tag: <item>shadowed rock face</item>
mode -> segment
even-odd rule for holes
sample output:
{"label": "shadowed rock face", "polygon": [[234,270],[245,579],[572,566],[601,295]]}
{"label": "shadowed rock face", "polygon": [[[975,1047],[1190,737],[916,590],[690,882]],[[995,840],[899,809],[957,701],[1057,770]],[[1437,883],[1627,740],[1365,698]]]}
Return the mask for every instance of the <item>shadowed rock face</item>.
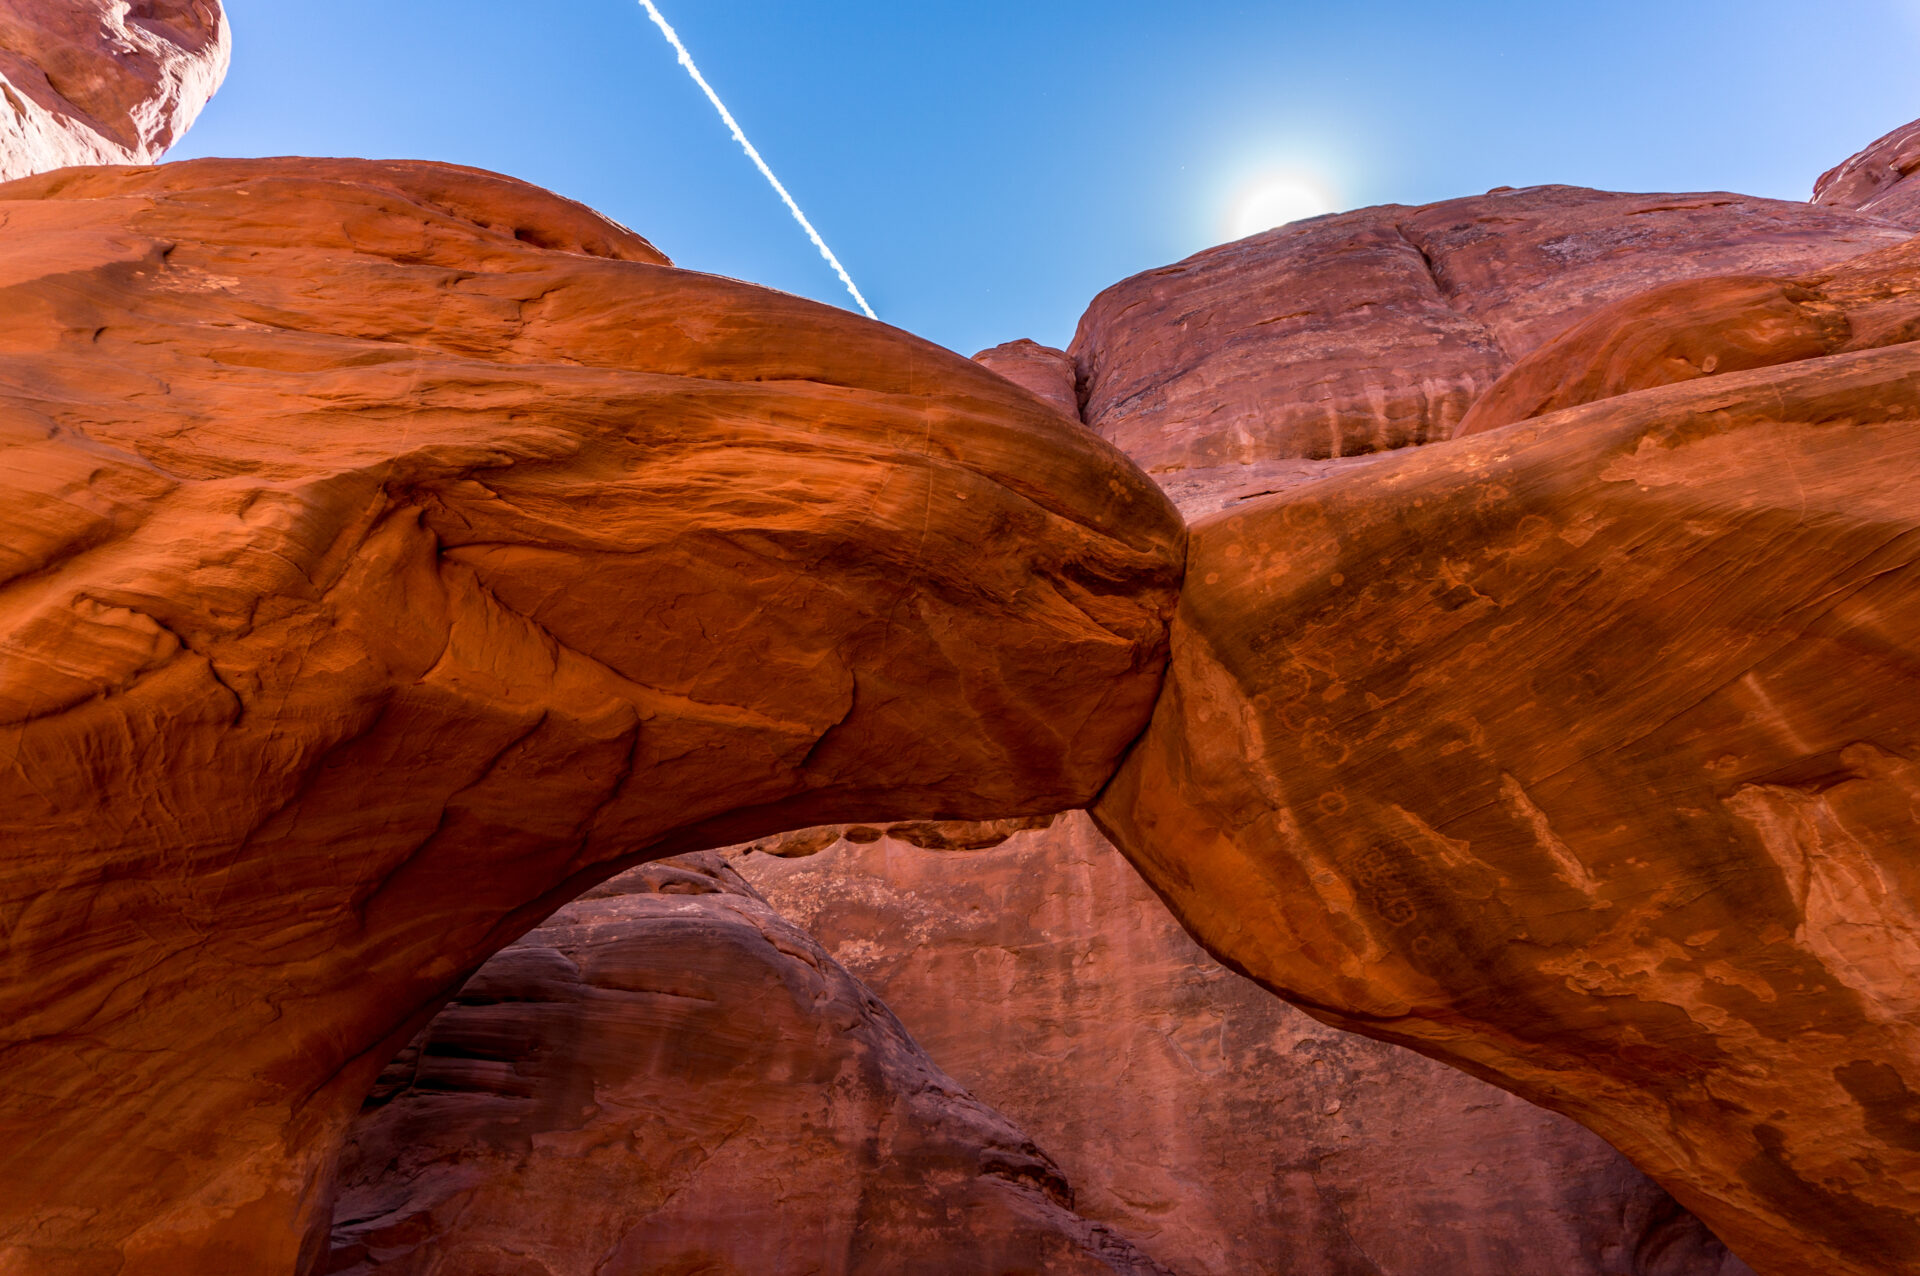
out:
{"label": "shadowed rock face", "polygon": [[591,1271],[806,1276],[1039,1272],[1095,1276],[1169,1276],[1117,1235],[1078,1216],[1060,1171],[1028,1138],[942,1073],[863,985],[709,852],[633,870],[597,888],[491,959],[386,1071],[351,1133],[343,1163],[330,1272],[390,1276],[570,1276]]}
{"label": "shadowed rock face", "polygon": [[1214,249],[1110,287],[1092,302],[1072,342],[1087,423],[1164,481],[1191,482],[1196,471],[1225,470],[1204,485],[1249,484],[1248,468],[1280,467],[1283,487],[1300,460],[1335,458],[1448,439],[1474,402],[1514,361],[1611,301],[1680,279],[1733,274],[1799,275],[1903,240],[1907,233],[1875,218],[1845,210],[1725,194],[1627,195],[1556,186],[1503,191],[1421,207],[1388,205],[1304,221]]}
{"label": "shadowed rock face", "polygon": [[486,957],[584,886],[639,860],[819,822],[1034,815],[1084,802],[1104,782],[1156,693],[1184,534],[1165,499],[1113,448],[977,365],[889,328],[775,292],[673,269],[644,240],[579,206],[492,175],[434,165],[293,160],[195,162],[151,170],[69,170],[0,187],[0,454],[0,820],[7,969],[0,994],[0,1263],[43,1271],[286,1271],[323,1229],[336,1138],[379,1069]]}
{"label": "shadowed rock face", "polygon": [[227,73],[231,38],[219,0],[9,0],[0,6],[0,182],[72,165],[141,164],[156,160],[186,131]]}
{"label": "shadowed rock face", "polygon": [[1814,1276],[1920,1272],[1920,866],[1913,854],[1920,738],[1920,349],[1900,344],[1640,391],[1430,448],[1402,451],[1195,524],[1168,685],[1151,726],[1095,808],[1096,817],[1207,948],[1328,1022],[1421,1050],[1580,1120],[1627,1153],[1762,1272]]}
{"label": "shadowed rock face", "polygon": [[1860,210],[1907,227],[1920,229],[1920,183],[1910,179],[1920,167],[1920,120],[1898,127],[1820,177],[1814,185],[1813,202],[1825,206]]}
{"label": "shadowed rock face", "polygon": [[808,859],[743,855],[732,864],[875,990],[941,1066],[1036,1137],[1074,1182],[1079,1212],[1115,1227],[1181,1276],[1726,1276],[1747,1270],[1667,1195],[1597,1137],[1573,1123],[1417,1054],[1323,1025],[1210,959],[1082,813],[983,850],[928,852],[896,838],[835,842]]}

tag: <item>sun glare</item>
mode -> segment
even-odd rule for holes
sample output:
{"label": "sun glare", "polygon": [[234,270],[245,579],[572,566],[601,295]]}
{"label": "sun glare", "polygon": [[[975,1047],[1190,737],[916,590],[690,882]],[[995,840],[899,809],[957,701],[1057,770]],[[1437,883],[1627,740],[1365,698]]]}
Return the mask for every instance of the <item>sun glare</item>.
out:
{"label": "sun glare", "polygon": [[1231,238],[1238,239],[1288,223],[1334,211],[1334,200],[1326,188],[1314,179],[1295,175],[1265,177],[1249,185],[1235,201],[1230,214],[1228,227]]}

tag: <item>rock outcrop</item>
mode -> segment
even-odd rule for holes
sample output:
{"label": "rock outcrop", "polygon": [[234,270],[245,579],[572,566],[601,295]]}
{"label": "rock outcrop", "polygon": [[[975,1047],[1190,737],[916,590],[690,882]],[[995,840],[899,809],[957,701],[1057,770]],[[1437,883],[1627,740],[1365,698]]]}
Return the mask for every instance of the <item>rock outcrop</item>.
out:
{"label": "rock outcrop", "polygon": [[724,1272],[755,1276],[891,1276],[903,1272],[996,1276],[1016,1271],[1108,1276],[1168,1276],[1121,1237],[1078,1216],[1060,1171],[1032,1141],[940,1071],[869,991],[802,931],[783,919],[713,853],[633,869],[591,891],[490,960],[386,1071],[351,1133],[343,1162],[330,1273],[428,1275]]}
{"label": "rock outcrop", "polygon": [[1920,120],[1893,130],[1863,150],[1821,176],[1814,185],[1813,203],[1826,206],[1859,210],[1910,228],[1920,229],[1920,182],[1912,179],[1916,171],[1920,171]]}
{"label": "rock outcrop", "polygon": [[1703,1227],[1605,1143],[1577,1125],[1414,1053],[1322,1025],[1207,957],[1082,813],[984,850],[928,852],[895,838],[836,841],[809,859],[741,855],[733,865],[877,992],[940,1066],[1035,1137],[1064,1168],[1083,1214],[1112,1225],[1181,1276],[1725,1276],[1745,1271]]}
{"label": "rock outcrop", "polygon": [[1041,815],[1091,798],[1143,721],[1159,684],[1185,533],[1161,494],[1114,449],[979,366],[898,331],[783,294],[671,268],[645,240],[568,201],[493,175],[435,165],[277,159],[62,171],[0,186],[0,547],[0,844],[7,846],[0,902],[0,1267],[40,1271],[287,1272],[323,1244],[337,1138],[380,1069],[483,960],[584,887],[641,860],[821,822]]}
{"label": "rock outcrop", "polygon": [[1688,380],[1907,342],[1920,336],[1920,236],[1813,275],[1796,278],[1741,276],[1684,281],[1613,303],[1518,361],[1469,411],[1455,433],[1462,437],[1583,403]]}
{"label": "rock outcrop", "polygon": [[1448,439],[1474,402],[1512,363],[1609,302],[1681,279],[1734,274],[1801,275],[1904,240],[1906,231],[1850,210],[1723,194],[1631,195],[1554,186],[1502,191],[1420,207],[1389,205],[1307,220],[1216,248],[1114,285],[1092,301],[1071,344],[1084,396],[1084,420],[1175,490],[1196,485],[1254,491],[1296,482],[1301,464]]}
{"label": "rock outcrop", "polygon": [[1076,421],[1080,419],[1075,369],[1071,356],[1065,352],[1027,339],[1021,339],[978,352],[973,356],[974,360],[1059,408]]}
{"label": "rock outcrop", "polygon": [[227,74],[231,39],[220,0],[8,0],[0,6],[0,182],[73,165],[145,164],[157,159],[186,131]]}
{"label": "rock outcrop", "polygon": [[1764,1274],[1879,1276],[1920,1271],[1920,875],[1913,853],[1920,771],[1920,347],[1897,344],[1641,390],[1433,447],[1399,451],[1195,524],[1171,668],[1154,721],[1094,810],[1099,821],[1208,949],[1327,1022],[1419,1050],[1579,1120],[1629,1155]]}

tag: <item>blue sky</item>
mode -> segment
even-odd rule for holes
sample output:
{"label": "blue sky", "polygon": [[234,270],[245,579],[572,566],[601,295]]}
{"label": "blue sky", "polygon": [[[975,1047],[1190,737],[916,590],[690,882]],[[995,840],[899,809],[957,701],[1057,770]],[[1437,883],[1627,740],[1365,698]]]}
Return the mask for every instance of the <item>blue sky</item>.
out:
{"label": "blue sky", "polygon": [[[1560,182],[1628,190],[1726,189],[1801,200],[1819,172],[1920,111],[1920,0],[1588,0],[1156,4],[1084,0],[658,0],[707,76],[885,320],[967,353],[1020,335],[1064,345],[1087,301],[1105,285],[1231,237],[1229,212],[1248,185],[1271,173],[1309,176],[1342,207],[1441,199],[1497,186]],[[504,171],[589,203],[647,235],[679,263],[850,306],[852,302],[731,139],[634,0],[226,0],[235,30],[235,65],[225,87],[174,156],[308,154],[440,159]]]}

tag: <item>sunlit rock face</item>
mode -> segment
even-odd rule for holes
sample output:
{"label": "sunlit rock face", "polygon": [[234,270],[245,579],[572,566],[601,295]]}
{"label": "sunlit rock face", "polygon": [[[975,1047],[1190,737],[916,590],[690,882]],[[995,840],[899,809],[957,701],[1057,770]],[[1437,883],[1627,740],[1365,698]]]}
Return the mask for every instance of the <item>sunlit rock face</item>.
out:
{"label": "sunlit rock face", "polygon": [[1167,686],[1151,726],[1095,808],[1096,818],[1208,949],[1328,1022],[1420,1050],[1577,1119],[1630,1155],[1762,1273],[1822,1276],[1920,1272],[1920,863],[1913,854],[1920,780],[1920,348],[1897,344],[1637,390],[1436,446],[1400,451],[1196,523]]}
{"label": "sunlit rock face", "polygon": [[784,920],[711,852],[634,869],[591,891],[492,959],[385,1072],[351,1133],[343,1162],[329,1272],[355,1276],[711,1272],[761,1276],[1060,1273],[1076,1276],[1169,1276],[1121,1237],[1080,1217],[1058,1168],[1028,1137],[940,1071],[875,997],[801,929]]}
{"label": "sunlit rock face", "polygon": [[1449,439],[1474,401],[1514,362],[1606,303],[1679,279],[1734,274],[1799,275],[1901,241],[1908,232],[1864,213],[1726,194],[1630,195],[1554,186],[1502,191],[1421,207],[1387,205],[1300,222],[1213,249],[1114,285],[1092,301],[1072,344],[1087,424],[1125,449],[1180,500],[1242,498],[1318,476],[1323,461]]}
{"label": "sunlit rock face", "polygon": [[1747,1271],[1700,1224],[1591,1132],[1420,1055],[1320,1024],[1207,956],[1082,813],[980,850],[928,850],[892,837],[834,840],[807,859],[744,854],[733,865],[881,996],[938,1064],[1036,1138],[1074,1183],[1078,1211],[1113,1226],[1180,1276],[1730,1276]]}
{"label": "sunlit rock face", "polygon": [[336,1141],[377,1072],[484,959],[585,886],[640,860],[818,822],[1028,816],[1084,803],[1105,782],[1157,693],[1185,532],[1161,494],[1110,445],[980,366],[884,326],[786,295],[674,269],[641,237],[535,187],[448,166],[271,159],[63,171],[0,186],[0,450],[0,837],[8,972],[0,996],[0,1269],[152,1272],[289,1271],[323,1244]]}
{"label": "sunlit rock face", "polygon": [[8,0],[0,5],[0,182],[71,165],[146,164],[158,158],[184,133],[225,77],[230,53],[230,33],[219,0]]}
{"label": "sunlit rock face", "polygon": [[1692,280],[1661,287],[1611,304],[1518,361],[1469,411],[1456,433],[1465,436],[1578,405],[1639,390],[1825,356],[1904,343],[1920,337],[1920,238],[1910,240],[1801,278],[1739,276]]}
{"label": "sunlit rock face", "polygon": [[1920,229],[1920,184],[1912,176],[1920,167],[1920,120],[1898,127],[1820,177],[1814,187],[1813,202],[1825,206],[1856,209],[1910,228]]}

